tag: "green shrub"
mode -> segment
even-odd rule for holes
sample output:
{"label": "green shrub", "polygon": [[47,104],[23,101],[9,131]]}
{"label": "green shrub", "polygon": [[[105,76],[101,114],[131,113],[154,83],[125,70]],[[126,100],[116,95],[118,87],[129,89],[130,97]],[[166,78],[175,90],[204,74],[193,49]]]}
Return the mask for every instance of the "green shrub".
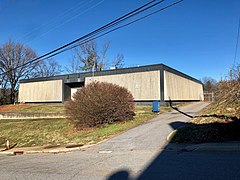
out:
{"label": "green shrub", "polygon": [[103,82],[93,82],[79,90],[74,94],[73,99],[68,102],[65,106],[66,107],[66,111],[70,118],[76,122],[77,127],[90,127],[97,126],[103,124],[109,124],[113,123],[117,121],[121,121],[133,119],[134,113],[134,106],[133,97],[131,93],[125,88],[120,86],[109,83]]}

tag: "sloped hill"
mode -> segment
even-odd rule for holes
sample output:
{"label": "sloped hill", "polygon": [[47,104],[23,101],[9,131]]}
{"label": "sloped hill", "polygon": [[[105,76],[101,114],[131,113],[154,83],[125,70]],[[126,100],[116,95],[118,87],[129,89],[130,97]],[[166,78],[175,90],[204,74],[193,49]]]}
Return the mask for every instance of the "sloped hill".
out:
{"label": "sloped hill", "polygon": [[192,119],[187,125],[178,129],[176,133],[173,137],[171,141],[175,143],[202,143],[211,142],[234,141],[240,141],[240,66],[233,70],[233,72],[228,80],[220,81],[217,85],[217,89],[215,93],[216,94],[215,101],[204,110],[201,115]]}

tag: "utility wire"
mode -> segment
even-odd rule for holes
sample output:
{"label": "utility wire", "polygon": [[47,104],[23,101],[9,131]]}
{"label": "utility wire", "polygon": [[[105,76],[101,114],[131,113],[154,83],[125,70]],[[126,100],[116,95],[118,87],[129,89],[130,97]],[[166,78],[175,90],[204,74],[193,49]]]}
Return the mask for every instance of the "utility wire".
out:
{"label": "utility wire", "polygon": [[[132,14],[149,5],[156,1],[157,0],[153,0],[136,9],[128,13],[105,25],[99,28],[98,29],[91,32],[73,41],[58,48],[41,56],[37,57],[32,60],[27,62],[12,69],[5,72],[6,73],[12,70],[17,69],[21,67],[25,67],[25,66],[34,62],[40,61],[48,58],[44,58],[48,56],[52,57],[54,57],[49,55],[56,53],[54,54],[60,54],[55,52],[57,52],[67,47],[80,41],[90,37],[99,32],[102,31],[113,24],[116,23],[122,19]],[[0,75],[4,74],[5,73],[1,73]],[[162,0],[161,2],[163,2]]]}
{"label": "utility wire", "polygon": [[[52,51],[46,54],[36,58],[20,66],[13,68],[16,69],[20,67],[23,67],[29,64],[39,60],[40,61],[50,58],[59,54],[63,52],[74,48],[85,43],[103,36],[119,29],[127,26],[141,20],[150,16],[173,6],[183,1],[184,0],[180,0],[166,6],[160,9],[132,21],[120,26],[110,30],[104,33],[97,36],[95,35],[109,28],[109,26],[111,27],[115,24],[119,24],[119,21],[125,21],[127,17],[129,18],[134,16],[134,14],[139,14],[138,11],[144,12],[143,8],[148,9],[150,8],[150,6],[148,6],[157,0],[152,0],[154,1],[151,1],[129,13],[117,19],[86,35],[71,42]],[[164,0],[161,1],[156,3],[154,4],[156,5],[164,1]],[[5,72],[0,74],[1,75],[9,71],[7,71]],[[76,45],[72,45],[76,43],[79,43]],[[154,6],[152,5],[151,5],[152,8]]]}
{"label": "utility wire", "polygon": [[233,66],[235,66],[236,58],[237,58],[238,44],[239,40],[240,28],[240,18],[239,16],[238,30],[237,34],[237,38],[235,50],[234,61]]}
{"label": "utility wire", "polygon": [[[154,0],[140,7],[129,13],[128,13],[121,17],[109,23],[101,28],[98,29],[74,41],[77,41],[73,43],[73,44],[78,43],[66,49],[63,49],[67,47],[65,47],[61,50],[51,55],[46,57],[42,57],[39,61],[45,60],[49,58],[53,57],[68,50],[72,49],[78,46],[80,46],[90,41],[94,40],[103,36],[109,33],[126,26],[126,25],[121,26],[118,28],[116,28],[96,37],[93,36],[97,36],[95,35],[102,33],[102,31],[109,29],[125,21],[134,16],[138,15],[138,14],[147,10],[163,2],[165,0],[162,0],[150,6],[148,6],[157,0]],[[27,63],[31,63],[33,62],[29,62]],[[132,24],[131,22],[130,24]],[[70,43],[72,44],[72,42]],[[45,59],[42,59],[43,58]]]}
{"label": "utility wire", "polygon": [[160,9],[148,14],[144,16],[134,20],[130,22],[115,28],[104,33],[95,37],[92,37],[86,40],[85,40],[82,42],[62,50],[47,57],[43,59],[40,60],[45,60],[49,58],[53,57],[59,54],[72,49],[82,45],[93,40],[97,39],[101,37],[117,30],[123,28],[132,24],[136,22],[146,18],[159,12],[171,7],[172,6],[173,6],[183,1],[184,0],[180,0],[178,1],[173,3]]}
{"label": "utility wire", "polygon": [[90,10],[98,6],[104,2],[106,0],[103,0],[94,5],[88,8],[87,8],[83,11],[82,11],[79,13],[73,16],[69,19],[63,22],[58,25],[55,26],[39,36],[40,37],[38,37],[33,40],[36,40],[44,36],[50,32],[58,28],[71,21],[79,16],[83,15],[84,14]]}
{"label": "utility wire", "polygon": [[[134,13],[130,14],[131,13],[126,14],[126,17],[123,18],[118,21],[115,21],[117,22],[111,24],[105,28],[101,30],[96,32],[92,35],[85,38],[83,38],[77,42],[77,44],[72,47],[65,49],[55,54],[59,54],[65,51],[69,50],[73,48],[81,45],[98,38],[111,32],[121,28],[121,27],[125,27],[125,25],[123,26],[118,27],[120,28],[115,28],[109,32],[105,33],[102,35],[100,35],[96,37],[93,37],[99,34],[103,31],[107,30],[125,21],[151,8],[163,2],[165,0],[161,0],[161,1],[154,4],[143,9],[140,8],[144,7],[143,6],[138,9],[135,10],[137,10],[142,9],[141,10]],[[132,24],[131,22],[130,24]]]}
{"label": "utility wire", "polygon": [[34,28],[28,32],[27,32],[17,39],[17,40],[21,40],[21,39],[30,37],[31,35],[32,34],[38,30],[44,27],[49,27],[47,26],[51,25],[55,27],[56,22],[60,20],[64,22],[66,21],[63,21],[68,14],[71,15],[72,13],[73,12],[81,10],[79,8],[83,7],[86,3],[86,5],[92,2],[93,0],[90,1],[88,0],[85,1],[82,1],[74,6],[53,18],[51,19],[47,22],[42,24],[35,28]]}

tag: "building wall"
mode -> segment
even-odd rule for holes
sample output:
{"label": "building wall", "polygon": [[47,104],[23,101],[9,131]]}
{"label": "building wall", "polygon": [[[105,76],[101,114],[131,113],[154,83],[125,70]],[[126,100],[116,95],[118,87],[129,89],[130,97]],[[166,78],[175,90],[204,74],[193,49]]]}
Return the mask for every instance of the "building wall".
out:
{"label": "building wall", "polygon": [[74,99],[73,96],[77,91],[81,89],[81,87],[76,87],[78,88],[71,88],[71,99],[73,100]]}
{"label": "building wall", "polygon": [[167,71],[164,71],[164,98],[165,100],[169,100],[169,96],[171,100],[203,100],[203,89],[202,84],[200,84],[191,80],[184,78],[175,74],[171,73]]}
{"label": "building wall", "polygon": [[25,83],[20,83],[19,92],[19,102],[62,102],[62,80],[53,80],[49,81],[44,81]]}
{"label": "building wall", "polygon": [[124,74],[109,75],[101,76],[90,77],[86,77],[85,81],[86,83],[87,84],[93,81],[107,82],[119,85],[126,88],[132,93],[135,100],[140,100],[144,101],[151,100],[160,100],[160,70],[155,70],[157,71],[140,72]]}

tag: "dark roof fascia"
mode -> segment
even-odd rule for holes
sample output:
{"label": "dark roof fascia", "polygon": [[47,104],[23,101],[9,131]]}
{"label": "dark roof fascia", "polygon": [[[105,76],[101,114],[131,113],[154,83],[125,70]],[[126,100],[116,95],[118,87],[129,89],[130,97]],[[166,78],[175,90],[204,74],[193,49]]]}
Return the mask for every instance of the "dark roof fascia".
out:
{"label": "dark roof fascia", "polygon": [[[95,72],[94,72],[94,76],[114,75],[119,74],[125,74],[130,73],[143,72],[159,70],[165,70],[169,72],[173,73],[187,79],[191,80],[200,84],[202,84],[202,82],[188,75],[170,67],[163,64],[153,64],[155,65],[151,65],[136,67],[126,68],[110,70]],[[91,77],[93,74],[88,72],[88,73],[85,74],[85,77]]]}
{"label": "dark roof fascia", "polygon": [[60,75],[62,76],[58,76],[46,77],[36,78],[26,79],[22,79],[21,78],[20,83],[28,83],[32,82],[47,81],[56,80],[60,80],[64,79],[64,75]]}
{"label": "dark roof fascia", "polygon": [[[94,71],[94,76],[103,76],[110,75],[125,74],[130,73],[143,72],[159,70],[165,70],[185,78],[191,80],[200,84],[202,84],[202,82],[192,77],[181,72],[163,64],[152,64],[154,65],[149,65],[136,67],[124,68],[119,69],[107,70],[95,72]],[[43,81],[58,80],[62,80],[65,82],[63,83],[79,82],[83,82],[85,81],[85,77],[92,77],[93,75],[93,73],[91,72],[84,72],[82,73],[76,73],[70,74],[60,75],[49,77],[38,78],[26,79],[20,80],[20,83],[22,83],[36,82]]]}
{"label": "dark roof fascia", "polygon": [[75,73],[73,74],[69,74],[59,75],[48,77],[34,78],[28,79],[24,79],[20,80],[20,83],[24,83],[37,82],[44,81],[59,80],[64,80],[62,81],[67,82],[70,81],[71,83],[71,79],[75,79],[73,80],[80,78],[81,80],[81,82],[83,82],[85,78],[85,73]]}
{"label": "dark roof fascia", "polygon": [[[153,65],[141,66],[137,67],[123,68],[119,69],[107,70],[102,71],[94,72],[94,76],[103,76],[110,75],[125,74],[129,73],[144,72],[150,71],[161,70],[161,69],[163,65],[164,64],[155,64]],[[89,72],[85,74],[85,77],[89,77],[93,76],[93,73]]]}
{"label": "dark roof fascia", "polygon": [[[119,69],[107,70],[95,72],[94,71],[94,76],[101,76],[110,75],[123,74],[141,72],[145,72],[150,71],[159,70],[162,68],[163,64],[156,64],[152,65],[149,65],[136,67],[124,68]],[[83,73],[77,73],[61,75],[54,76],[50,77],[34,78],[30,79],[26,79],[20,80],[20,83],[22,83],[37,82],[42,81],[59,80],[63,79],[65,83],[75,82],[77,78],[80,78],[82,83],[84,81],[85,77],[92,77],[93,75],[93,73],[91,72],[85,72]]]}

